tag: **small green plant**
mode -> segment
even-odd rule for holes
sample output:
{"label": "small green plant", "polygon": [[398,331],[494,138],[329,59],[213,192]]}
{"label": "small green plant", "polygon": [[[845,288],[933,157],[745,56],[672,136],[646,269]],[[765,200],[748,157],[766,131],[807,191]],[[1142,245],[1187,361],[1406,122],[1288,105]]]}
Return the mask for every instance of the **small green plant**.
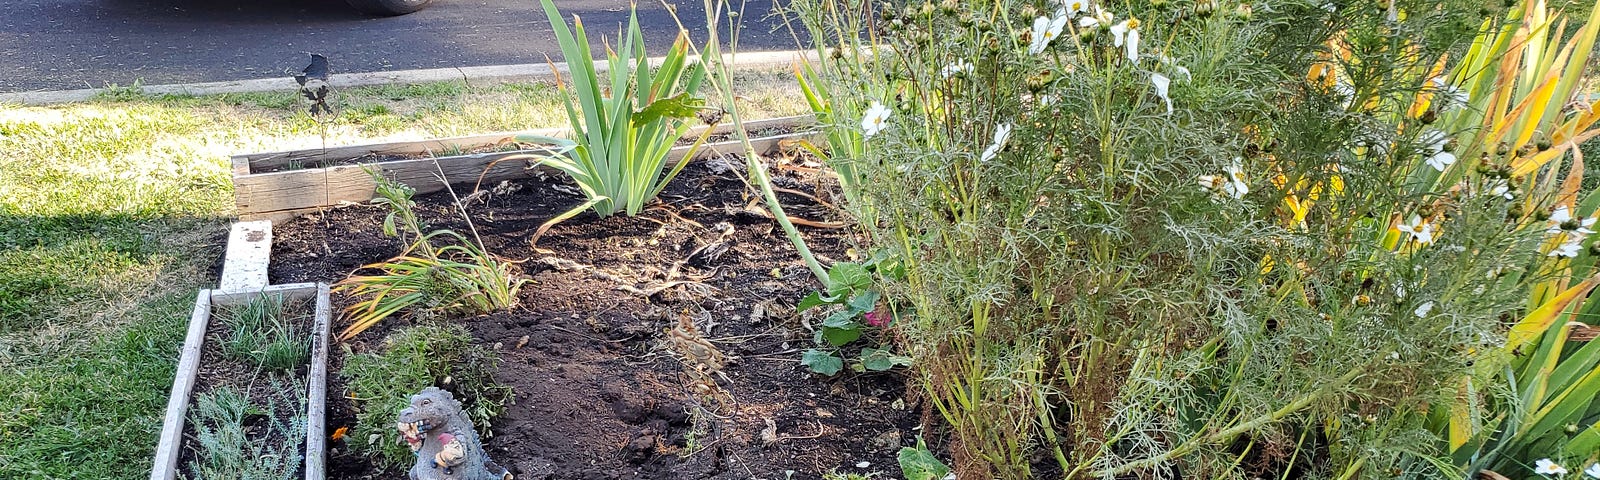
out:
{"label": "small green plant", "polygon": [[[635,216],[646,202],[654,198],[687,164],[680,162],[663,175],[662,170],[668,154],[677,140],[686,134],[705,102],[693,96],[706,74],[702,64],[690,60],[687,33],[680,33],[658,67],[651,69],[636,14],[631,14],[620,52],[607,49],[609,79],[602,80],[589,59],[591,50],[581,19],[576,16],[570,30],[551,0],[540,0],[571,70],[570,84],[556,80],[565,99],[570,124],[577,141],[570,154],[544,159],[543,163],[566,172],[586,195],[587,202],[551,221],[552,225],[591,207],[602,218],[620,212]],[[709,129],[695,140],[686,158],[690,158],[709,135]]]}
{"label": "small green plant", "polygon": [[399,237],[409,245],[400,255],[385,262],[364,266],[381,271],[376,275],[355,275],[339,282],[335,289],[363,299],[348,307],[353,323],[338,335],[341,340],[348,339],[401,310],[421,306],[427,311],[451,314],[468,314],[485,313],[506,308],[515,303],[517,293],[528,280],[512,278],[511,264],[496,259],[483,248],[481,242],[470,241],[462,234],[449,230],[438,230],[424,234],[425,227],[414,211],[414,189],[372,173],[377,185],[375,202],[391,208],[383,224],[384,234]]}
{"label": "small green plant", "polygon": [[[189,466],[189,479],[287,480],[299,477],[305,435],[304,386],[294,381],[284,382],[274,379],[270,385],[269,405],[259,406],[251,403],[241,391],[225,386],[197,396],[190,421],[198,432],[191,447],[196,454]],[[252,429],[256,417],[265,417],[266,431]],[[281,408],[292,412],[287,421],[278,417]]]}
{"label": "small green plant", "polygon": [[245,305],[225,312],[221,317],[228,330],[227,336],[221,341],[224,352],[238,361],[244,361],[270,371],[289,371],[305,363],[309,354],[309,339],[295,326],[301,319],[288,316],[295,307],[287,304],[281,295],[261,295]]}
{"label": "small green plant", "polygon": [[[873,274],[898,275],[902,272],[899,264],[881,252],[862,263],[837,263],[829,269],[827,292],[813,292],[799,302],[796,309],[801,312],[824,305],[834,305],[837,309],[826,318],[817,330],[814,340],[821,348],[812,348],[803,353],[801,363],[814,372],[831,376],[842,370],[845,362],[840,349],[862,338],[869,329],[885,329],[893,323],[894,314],[877,308],[882,296],[873,286]],[[888,348],[862,348],[859,359],[850,366],[857,372],[888,370],[897,366],[910,366],[911,358],[894,354]]]}
{"label": "small green plant", "polygon": [[357,400],[357,419],[351,437],[355,448],[373,458],[393,466],[406,465],[414,459],[413,453],[402,444],[393,423],[399,412],[408,406],[409,397],[427,387],[436,386],[453,392],[474,424],[486,439],[490,434],[490,421],[504,411],[505,406],[513,401],[511,388],[493,381],[492,375],[501,361],[496,353],[477,344],[462,326],[450,324],[430,324],[401,329],[387,337],[379,350],[350,356],[340,375],[347,381],[349,395]]}
{"label": "small green plant", "polygon": [[940,461],[927,447],[923,439],[919,436],[916,447],[902,447],[897,456],[898,463],[906,480],[944,480],[951,472],[950,468]]}

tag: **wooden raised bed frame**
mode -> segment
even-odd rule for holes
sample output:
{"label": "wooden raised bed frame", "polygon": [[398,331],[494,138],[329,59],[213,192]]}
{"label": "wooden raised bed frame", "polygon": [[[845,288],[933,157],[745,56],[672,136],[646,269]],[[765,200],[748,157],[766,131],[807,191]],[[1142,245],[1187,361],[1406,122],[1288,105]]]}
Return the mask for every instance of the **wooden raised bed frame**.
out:
{"label": "wooden raised bed frame", "polygon": [[[374,198],[375,185],[367,169],[380,169],[385,175],[422,193],[444,190],[445,186],[438,178],[441,169],[450,184],[477,184],[492,185],[500,181],[532,176],[526,161],[499,161],[507,157],[535,153],[541,150],[524,150],[374,162],[262,173],[251,173],[300,164],[313,164],[372,155],[428,155],[435,152],[472,150],[489,146],[509,144],[515,136],[525,134],[559,137],[568,135],[570,129],[561,128],[521,132],[511,132],[406,142],[232,156],[233,182],[240,220],[265,219],[279,221],[301,214],[349,202],[364,203]],[[796,133],[750,139],[757,152],[767,154],[785,144],[814,135],[804,131],[814,124],[813,116],[803,115],[745,122],[746,132],[774,129],[784,129]],[[704,143],[696,157],[742,153],[742,145],[736,141]],[[670,151],[666,168],[685,160],[689,147],[679,146]],[[711,128],[713,135],[732,132],[732,124],[721,124]],[[687,138],[697,138],[708,126],[692,128]]]}
{"label": "wooden raised bed frame", "polygon": [[329,328],[332,319],[328,285],[322,282],[269,286],[257,291],[223,293],[204,289],[199,291],[179,361],[150,478],[154,480],[174,480],[178,474],[187,411],[193,392],[202,354],[205,336],[214,306],[241,305],[260,295],[283,295],[285,299],[315,298],[312,347],[307,376],[307,409],[304,469],[306,480],[323,480],[325,476],[325,445],[324,434],[326,418],[327,361],[329,345]]}

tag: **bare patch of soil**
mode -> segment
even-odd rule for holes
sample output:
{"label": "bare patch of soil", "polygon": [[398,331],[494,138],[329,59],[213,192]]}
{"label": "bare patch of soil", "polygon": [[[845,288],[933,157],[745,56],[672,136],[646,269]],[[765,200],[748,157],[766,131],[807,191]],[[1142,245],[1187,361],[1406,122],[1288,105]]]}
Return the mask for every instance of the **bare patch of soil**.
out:
{"label": "bare patch of soil", "polygon": [[[532,279],[511,311],[460,319],[481,342],[498,348],[504,361],[495,378],[514,387],[517,400],[496,423],[486,446],[491,456],[522,479],[818,478],[827,471],[898,474],[895,455],[899,447],[914,445],[922,407],[900,372],[816,377],[797,363],[802,351],[811,346],[813,333],[793,313],[794,302],[819,285],[741,179],[743,160],[712,160],[692,163],[661,195],[662,202],[637,217],[581,215],[553,228],[532,248],[527,239],[542,222],[582,202],[565,178],[540,178],[500,185],[498,193],[466,206],[485,244],[501,257],[519,261],[519,272]],[[336,281],[363,266],[396,255],[402,245],[380,233],[385,211],[375,206],[337,208],[277,225],[271,277],[275,283]],[[838,220],[836,213],[813,200],[832,186],[785,170],[775,174],[776,186],[810,195],[781,194],[789,215],[816,221]],[[468,232],[445,193],[418,197],[419,214],[434,226]],[[811,248],[824,257],[845,260],[852,241],[847,230],[802,228]],[[331,478],[396,478],[404,473],[379,470],[352,455],[334,455],[329,466]],[[335,374],[330,393],[330,432],[353,421],[352,408]],[[350,352],[374,348],[385,332],[407,321],[392,319],[350,342]],[[726,361],[710,366],[691,353],[699,344],[721,352]],[[337,371],[344,348],[333,348],[332,370]],[[679,325],[688,318],[692,332]]]}

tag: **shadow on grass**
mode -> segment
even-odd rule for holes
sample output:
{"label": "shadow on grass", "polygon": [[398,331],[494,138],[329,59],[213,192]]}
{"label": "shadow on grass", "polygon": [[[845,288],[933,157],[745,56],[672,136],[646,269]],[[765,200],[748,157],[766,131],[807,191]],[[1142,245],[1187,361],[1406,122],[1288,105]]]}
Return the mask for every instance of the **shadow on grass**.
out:
{"label": "shadow on grass", "polygon": [[215,282],[206,271],[220,253],[216,238],[222,230],[217,219],[185,217],[138,217],[130,215],[84,215],[30,216],[0,215],[0,382],[6,395],[0,395],[0,478],[138,478],[148,472],[176,362],[197,286]]}

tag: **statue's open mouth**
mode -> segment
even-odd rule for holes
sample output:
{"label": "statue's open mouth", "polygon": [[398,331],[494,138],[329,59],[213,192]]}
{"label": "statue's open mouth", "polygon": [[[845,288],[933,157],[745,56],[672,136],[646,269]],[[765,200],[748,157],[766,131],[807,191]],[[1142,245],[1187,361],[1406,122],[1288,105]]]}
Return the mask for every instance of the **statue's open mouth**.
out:
{"label": "statue's open mouth", "polygon": [[412,451],[416,451],[421,450],[428,427],[425,420],[419,420],[415,422],[408,422],[402,421],[397,423],[397,428]]}

